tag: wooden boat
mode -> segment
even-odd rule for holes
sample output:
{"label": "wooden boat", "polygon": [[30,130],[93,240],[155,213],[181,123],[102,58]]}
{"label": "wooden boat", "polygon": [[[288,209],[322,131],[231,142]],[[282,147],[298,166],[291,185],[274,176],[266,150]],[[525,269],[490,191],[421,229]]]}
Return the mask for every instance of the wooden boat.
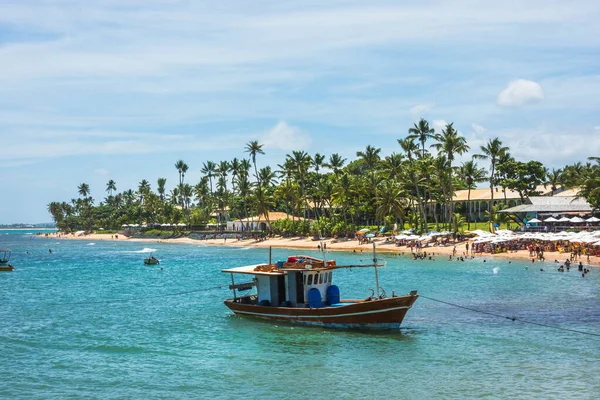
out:
{"label": "wooden boat", "polygon": [[154,257],[155,256],[151,256],[147,258],[144,258],[144,264],[147,265],[155,265],[159,264],[159,260]]}
{"label": "wooden boat", "polygon": [[0,248],[0,253],[2,253],[2,256],[0,256],[0,266],[9,264],[11,251],[10,249]]}
{"label": "wooden boat", "polygon": [[[418,298],[417,291],[412,291],[407,295],[387,297],[384,290],[379,287],[377,268],[384,266],[378,263],[373,245],[373,264],[337,266],[334,260],[323,260],[308,256],[293,256],[288,258],[287,262],[283,262],[245,266],[222,270],[222,272],[231,274],[232,283],[229,287],[233,292],[233,298],[225,300],[224,304],[237,315],[276,321],[336,328],[381,329],[398,329],[406,313]],[[375,268],[377,295],[371,288],[371,295],[365,299],[340,299],[340,292],[338,287],[332,283],[332,276],[335,269],[370,267]],[[234,279],[235,274],[252,275],[253,280],[243,283],[236,283]],[[256,294],[238,296],[236,291],[245,291],[256,287]]]}
{"label": "wooden boat", "polygon": [[14,268],[11,264],[7,264],[5,265],[0,265],[0,271],[13,271],[14,269]]}

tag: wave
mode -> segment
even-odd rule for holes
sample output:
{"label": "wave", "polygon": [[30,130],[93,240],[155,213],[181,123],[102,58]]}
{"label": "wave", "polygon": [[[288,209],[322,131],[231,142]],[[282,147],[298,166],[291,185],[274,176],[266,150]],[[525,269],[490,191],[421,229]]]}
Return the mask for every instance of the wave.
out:
{"label": "wave", "polygon": [[242,251],[249,250],[252,248],[250,247],[239,247],[238,250]]}
{"label": "wave", "polygon": [[492,268],[494,269],[492,270],[494,274],[498,274],[499,269],[501,268],[497,267],[494,267],[496,268]]}
{"label": "wave", "polygon": [[92,243],[88,243],[88,246],[92,246],[97,244],[93,242]]}
{"label": "wave", "polygon": [[131,251],[134,253],[150,253],[155,252],[158,250],[151,248],[144,248],[144,249],[136,251]]}

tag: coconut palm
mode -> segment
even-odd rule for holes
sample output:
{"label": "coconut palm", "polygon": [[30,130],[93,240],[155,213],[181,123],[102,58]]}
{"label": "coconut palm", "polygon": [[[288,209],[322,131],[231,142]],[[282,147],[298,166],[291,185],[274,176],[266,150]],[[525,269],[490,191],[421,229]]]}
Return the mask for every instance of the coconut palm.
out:
{"label": "coconut palm", "polygon": [[338,175],[343,167],[346,161],[346,159],[341,157],[338,153],[333,153],[329,158],[328,162],[324,164],[323,165],[328,168],[332,169],[335,175]]}
{"label": "coconut palm", "polygon": [[81,183],[78,187],[78,192],[82,197],[86,198],[90,193],[90,189],[89,185],[85,183]]}
{"label": "coconut palm", "polygon": [[421,217],[421,228],[423,232],[427,232],[428,228],[427,217],[427,211],[423,203],[423,198],[422,198],[417,175],[417,169],[415,165],[414,155],[415,151],[418,151],[418,146],[414,143],[414,138],[406,137],[407,138],[397,140],[401,148],[406,154],[409,166],[409,175],[413,184]]}
{"label": "coconut palm", "polygon": [[107,184],[106,191],[109,195],[110,196],[112,196],[113,192],[117,190],[115,181],[111,179]]}
{"label": "coconut palm", "polygon": [[175,164],[176,169],[178,170],[179,176],[179,184],[180,204],[183,208],[183,200],[181,188],[183,187],[185,174],[186,174],[189,168],[187,164],[182,160],[180,158]]}
{"label": "coconut palm", "polygon": [[471,190],[476,188],[477,183],[485,182],[486,176],[485,169],[479,167],[475,161],[471,160],[462,164],[459,170],[459,175],[466,185],[468,190],[467,211],[467,220],[468,230],[470,230],[471,213],[470,200],[470,196]]}
{"label": "coconut palm", "polygon": [[213,188],[212,179],[216,176],[217,168],[217,164],[211,161],[206,161],[208,162],[204,162],[201,171],[209,180],[210,186],[210,192],[213,193]]}
{"label": "coconut palm", "polygon": [[[449,191],[448,196],[450,203],[450,222],[453,223],[454,211],[454,205],[453,198],[454,194],[453,183],[453,168],[452,164],[456,155],[461,155],[467,152],[469,148],[464,137],[460,136],[458,132],[453,127],[453,123],[451,123],[446,125],[441,134],[435,135],[435,139],[439,142],[432,145],[435,148],[440,152],[445,154],[448,162],[449,184]],[[455,231],[457,228],[455,225]]]}
{"label": "coconut palm", "polygon": [[158,178],[157,183],[157,191],[160,196],[161,202],[164,202],[165,198],[165,188],[167,180],[166,178]]}
{"label": "coconut palm", "polygon": [[489,218],[490,230],[494,233],[493,221],[494,189],[496,166],[500,158],[507,154],[510,148],[502,145],[502,141],[497,137],[490,139],[486,145],[480,147],[482,153],[474,155],[473,158],[488,160],[490,163],[490,173],[489,177],[491,196],[489,203]]}
{"label": "coconut palm", "polygon": [[255,172],[255,177],[257,180],[257,184],[259,183],[258,180],[258,172],[256,162],[256,156],[259,154],[265,154],[263,150],[262,151],[263,146],[256,140],[255,141],[251,141],[246,144],[246,149],[245,151],[251,156],[252,162],[254,166]]}
{"label": "coconut palm", "polygon": [[421,118],[418,124],[415,123],[413,127],[408,130],[409,135],[407,136],[413,139],[417,139],[421,143],[422,147],[422,157],[426,156],[425,155],[425,143],[428,138],[435,138],[435,129],[429,127],[428,121],[422,118]]}

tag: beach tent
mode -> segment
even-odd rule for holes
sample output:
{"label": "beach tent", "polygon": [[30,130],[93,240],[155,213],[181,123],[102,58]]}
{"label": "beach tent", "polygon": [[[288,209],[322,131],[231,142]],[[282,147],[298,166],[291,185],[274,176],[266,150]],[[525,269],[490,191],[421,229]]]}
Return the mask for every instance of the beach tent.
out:
{"label": "beach tent", "polygon": [[573,217],[570,221],[570,222],[575,223],[581,223],[586,221],[582,218],[575,216],[577,217]]}
{"label": "beach tent", "polygon": [[559,219],[558,222],[571,222],[571,219],[570,219],[566,217],[563,217]]}
{"label": "beach tent", "polygon": [[542,222],[542,221],[536,218],[534,218],[526,222],[529,223],[538,223]]}
{"label": "beach tent", "polygon": [[592,217],[589,218],[585,221],[588,222],[600,222],[600,218],[597,218],[592,216]]}
{"label": "beach tent", "polygon": [[546,219],[545,218],[544,222],[558,222],[559,220],[553,217],[550,217]]}

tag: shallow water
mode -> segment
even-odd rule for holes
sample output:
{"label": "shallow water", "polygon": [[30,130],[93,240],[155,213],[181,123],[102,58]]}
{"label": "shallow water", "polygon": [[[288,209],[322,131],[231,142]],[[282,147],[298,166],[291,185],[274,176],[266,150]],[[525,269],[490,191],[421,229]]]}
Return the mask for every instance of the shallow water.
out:
{"label": "shallow water", "polygon": [[[12,247],[14,272],[0,274],[0,352],[4,366],[0,398],[147,398],[336,398],[347,399],[376,398],[597,398],[600,394],[600,337],[533,325],[456,308],[421,297],[407,315],[400,331],[371,333],[272,324],[234,317],[222,303],[231,292],[214,287],[229,285],[229,276],[219,272],[222,268],[268,261],[267,250],[150,243],[65,241],[12,232],[0,237],[0,247]],[[600,334],[600,272],[596,268],[583,280],[576,271],[558,273],[553,264],[531,266],[523,262],[499,260],[456,262],[440,261],[414,261],[406,257],[386,255],[388,266],[380,271],[380,281],[388,293],[402,294],[416,288],[422,295],[484,311],[554,326]],[[375,280],[372,269],[338,270],[333,281],[340,286],[343,297],[366,297]],[[370,257],[366,254],[334,253],[338,264]],[[159,266],[143,266],[143,258],[151,253],[162,261]],[[273,260],[284,258],[289,252],[274,248]]]}

